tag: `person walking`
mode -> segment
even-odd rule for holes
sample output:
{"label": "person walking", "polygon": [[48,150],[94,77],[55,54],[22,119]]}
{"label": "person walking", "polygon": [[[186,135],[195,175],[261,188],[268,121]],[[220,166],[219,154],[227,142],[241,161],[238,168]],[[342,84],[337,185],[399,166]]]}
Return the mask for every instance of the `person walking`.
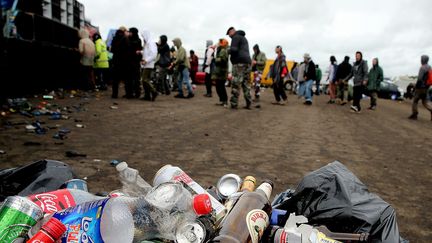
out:
{"label": "person walking", "polygon": [[96,32],[93,36],[93,40],[95,43],[95,51],[94,68],[96,87],[97,88],[101,90],[107,90],[107,83],[105,80],[107,77],[107,72],[109,68],[109,61],[107,48],[106,44],[102,39],[100,34]]}
{"label": "person walking", "polygon": [[259,44],[255,44],[253,48],[254,53],[252,59],[252,70],[254,77],[254,81],[253,86],[254,84],[255,97],[254,101],[255,105],[256,108],[260,108],[260,100],[261,82],[263,73],[267,60],[265,53],[261,51],[258,45]]}
{"label": "person walking", "polygon": [[131,74],[130,75],[130,79],[126,81],[126,89],[129,89],[130,97],[126,98],[140,98],[141,94],[141,69],[142,51],[143,49],[142,44],[142,40],[139,38],[138,29],[134,27],[129,29],[129,41],[131,50],[130,63],[131,63],[130,70]]}
{"label": "person walking", "polygon": [[363,59],[363,55],[360,51],[356,51],[356,61],[353,66],[352,70],[348,77],[344,78],[344,82],[348,82],[350,78],[354,77],[353,98],[353,105],[351,106],[351,110],[356,113],[360,113],[361,112],[361,108],[360,101],[361,101],[364,90],[364,88],[367,84],[368,76],[368,67],[367,62]]}
{"label": "person walking", "polygon": [[304,74],[306,65],[304,62],[301,62],[293,72],[297,74],[295,77],[298,84],[298,90],[297,92],[299,100],[301,97],[305,97],[306,85],[305,78]]}
{"label": "person walking", "polygon": [[206,45],[205,57],[204,59],[203,72],[205,72],[205,78],[206,94],[203,95],[206,97],[212,97],[212,82],[211,75],[214,69],[214,56],[215,48],[213,45],[213,41],[209,40],[207,40]]}
{"label": "person walking", "polygon": [[167,78],[168,70],[171,66],[171,55],[170,48],[168,44],[168,39],[166,35],[162,35],[159,37],[158,46],[158,59],[156,64],[158,73],[157,80],[157,90],[163,94],[170,95],[171,92],[168,83]]}
{"label": "person walking", "polygon": [[[177,98],[190,98],[194,97],[194,95],[191,84],[189,78],[189,71],[190,65],[189,60],[187,57],[185,48],[182,46],[182,42],[180,38],[174,38],[173,42],[177,49],[177,54],[175,63],[174,63],[179,72],[178,85],[178,94],[174,97]],[[185,97],[183,94],[183,84],[187,85],[188,95]]]}
{"label": "person walking", "polygon": [[144,44],[142,54],[142,60],[141,62],[143,66],[142,79],[144,94],[143,100],[148,100],[155,101],[158,94],[156,90],[151,82],[151,77],[154,69],[158,51],[157,46],[155,42],[151,41],[151,33],[147,30],[143,30],[141,34],[142,34],[143,42]]}
{"label": "person walking", "polygon": [[315,79],[316,81],[316,74],[315,65],[309,53],[304,54],[305,69],[304,73],[305,87],[305,92],[304,90],[305,96],[305,100],[307,100],[303,103],[306,105],[312,105],[312,86]]}
{"label": "person walking", "polygon": [[225,83],[227,79],[228,71],[228,62],[229,57],[227,47],[228,49],[228,41],[225,39],[220,39],[218,46],[216,50],[215,65],[215,69],[212,75],[212,80],[216,80],[216,90],[219,97],[220,103],[216,104],[221,106],[228,107],[228,98],[225,86]]}
{"label": "person walking", "polygon": [[199,63],[198,58],[194,51],[195,50],[190,50],[190,55],[189,59],[191,66],[190,75],[191,81],[192,79],[192,84],[195,84],[196,82],[196,75],[198,71],[198,69]]}
{"label": "person walking", "polygon": [[95,54],[95,46],[93,42],[89,37],[89,32],[83,28],[79,33],[81,38],[79,42],[79,52],[81,55],[80,64],[81,62],[81,67],[82,79],[80,87],[84,90],[95,90],[94,77],[93,69]]}
{"label": "person walking", "polygon": [[352,65],[349,63],[350,57],[345,55],[344,60],[341,64],[338,65],[336,73],[337,87],[337,103],[341,102],[340,103],[340,105],[344,105],[347,103],[348,99],[348,83],[343,80],[350,74],[352,70]]}
{"label": "person walking", "polygon": [[320,69],[318,64],[314,67],[316,67],[316,88],[315,95],[319,96],[321,94],[320,85],[322,77],[322,70]]}
{"label": "person walking", "polygon": [[330,99],[328,102],[328,104],[334,104],[336,99],[336,81],[337,63],[335,56],[331,56],[330,59],[329,74],[327,78],[327,81],[329,85],[329,93]]}
{"label": "person walking", "polygon": [[279,105],[285,105],[285,104],[287,100],[287,96],[284,89],[284,79],[288,72],[288,70],[286,62],[286,58],[283,52],[282,47],[278,45],[275,49],[275,54],[276,52],[277,56],[273,65],[272,69],[273,89],[275,100],[272,104]]}
{"label": "person walking", "polygon": [[252,101],[251,97],[249,84],[250,78],[250,68],[251,60],[249,50],[249,46],[248,41],[245,37],[246,33],[242,30],[236,31],[234,27],[230,27],[227,31],[227,35],[229,35],[232,40],[230,50],[229,48],[230,59],[233,66],[232,71],[233,79],[231,85],[232,90],[231,91],[232,95],[230,101],[232,109],[237,109],[238,105],[238,100],[240,93],[240,88],[242,88],[244,97],[246,104],[245,109],[251,109],[251,105]]}
{"label": "person walking", "polygon": [[378,92],[380,89],[380,85],[384,78],[383,71],[383,70],[379,65],[379,63],[378,58],[374,58],[372,62],[373,65],[369,72],[368,79],[367,89],[369,93],[370,97],[370,107],[367,109],[374,110],[375,110],[377,105]]}
{"label": "person walking", "polygon": [[427,92],[430,87],[427,82],[429,77],[431,76],[430,72],[432,72],[431,67],[428,63],[430,57],[426,55],[422,55],[421,58],[421,66],[419,72],[417,81],[415,87],[415,95],[413,100],[412,109],[412,113],[409,117],[409,119],[416,120],[418,119],[418,104],[419,100],[422,100],[422,102],[425,108],[430,111],[431,115],[431,122],[432,120],[432,106],[430,102],[427,98]]}

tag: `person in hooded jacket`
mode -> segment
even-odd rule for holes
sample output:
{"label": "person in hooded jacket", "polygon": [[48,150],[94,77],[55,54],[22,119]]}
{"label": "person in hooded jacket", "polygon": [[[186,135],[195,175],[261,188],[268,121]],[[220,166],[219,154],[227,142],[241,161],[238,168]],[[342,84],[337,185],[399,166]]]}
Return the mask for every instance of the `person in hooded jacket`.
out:
{"label": "person in hooded jacket", "polygon": [[288,74],[288,70],[286,62],[286,58],[283,52],[282,47],[278,45],[275,49],[277,56],[272,67],[272,72],[273,86],[274,96],[276,101],[271,103],[277,105],[285,105],[285,104],[287,100],[287,96],[284,89],[284,79],[287,74]]}
{"label": "person in hooded jacket", "polygon": [[[173,42],[177,49],[177,53],[176,58],[174,65],[175,65],[179,73],[178,84],[178,94],[174,97],[177,98],[190,98],[194,97],[194,95],[191,84],[189,78],[189,73],[190,65],[189,60],[187,56],[185,48],[182,46],[182,42],[180,38],[174,38]],[[183,91],[183,84],[186,84],[188,92],[188,96],[184,96]]]}
{"label": "person in hooded jacket", "polygon": [[102,39],[100,34],[96,32],[93,36],[93,40],[95,43],[95,48],[96,52],[95,54],[94,67],[95,77],[96,87],[101,90],[107,90],[107,85],[105,80],[107,77],[107,72],[109,68],[109,61],[107,48],[106,44]]}
{"label": "person in hooded jacket", "polygon": [[344,60],[341,64],[338,65],[336,73],[337,91],[337,98],[336,103],[340,103],[340,105],[344,105],[347,103],[348,99],[348,83],[343,80],[350,74],[352,70],[352,65],[349,63],[350,57],[345,55]]}
{"label": "person in hooded jacket", "polygon": [[214,64],[215,66],[214,60],[215,46],[213,46],[213,41],[211,40],[207,40],[206,45],[206,49],[204,59],[203,72],[205,72],[205,78],[206,94],[204,94],[204,97],[212,97],[212,81],[211,77],[212,73],[214,70]]}
{"label": "person in hooded jacket", "polygon": [[373,110],[377,109],[376,108],[377,104],[378,93],[380,89],[380,85],[384,78],[383,71],[379,64],[378,58],[374,58],[372,61],[373,66],[372,67],[369,72],[367,89],[369,93],[370,97],[370,107],[367,109]]}
{"label": "person in hooded jacket", "polygon": [[249,50],[249,45],[247,40],[245,37],[245,32],[241,30],[236,31],[234,27],[230,27],[226,33],[232,38],[231,45],[229,50],[229,54],[232,55],[230,59],[233,66],[232,69],[233,80],[231,85],[232,89],[232,95],[230,101],[232,109],[237,109],[238,105],[238,100],[240,93],[240,87],[242,88],[244,96],[246,103],[245,109],[251,109],[252,98],[251,97],[249,84],[250,78],[250,70],[251,60]]}
{"label": "person in hooded jacket", "polygon": [[143,65],[142,78],[143,87],[144,91],[144,95],[143,100],[148,100],[155,101],[158,94],[156,90],[151,82],[151,77],[155,66],[155,62],[157,57],[157,52],[158,52],[156,43],[151,40],[151,36],[149,30],[143,30],[141,34],[142,34],[143,42],[144,44],[142,54],[142,59],[141,64]]}
{"label": "person in hooded jacket", "polygon": [[429,72],[432,72],[431,66],[428,64],[429,58],[430,57],[426,55],[422,55],[421,58],[421,66],[419,72],[417,81],[415,87],[415,95],[413,100],[412,109],[412,113],[409,117],[409,119],[416,120],[418,119],[418,103],[421,99],[425,108],[430,111],[431,115],[431,122],[432,120],[432,106],[430,102],[428,101],[427,96],[427,92],[430,87],[429,87],[427,83]]}
{"label": "person in hooded jacket", "polygon": [[262,76],[267,60],[265,53],[261,51],[258,45],[259,44],[255,44],[253,48],[254,53],[252,57],[252,71],[254,75],[254,80],[253,86],[254,84],[255,97],[254,101],[255,105],[256,108],[260,108],[260,98],[261,84]]}
{"label": "person in hooded jacket", "polygon": [[190,54],[189,59],[191,66],[190,75],[191,81],[192,79],[192,84],[195,84],[196,82],[196,75],[198,71],[199,64],[199,60],[197,55],[196,55],[194,50],[190,50]]}
{"label": "person in hooded jacket", "polygon": [[330,59],[329,74],[327,78],[327,79],[329,86],[329,91],[330,99],[328,102],[328,104],[333,104],[335,103],[336,95],[336,79],[337,65],[337,61],[335,57],[336,56],[331,56]]}
{"label": "person in hooded jacket", "polygon": [[89,37],[89,33],[87,30],[83,29],[79,32],[81,38],[79,42],[79,51],[81,55],[81,61],[80,59],[82,70],[82,78],[83,82],[82,85],[80,85],[83,90],[91,90],[95,89],[94,78],[93,68],[95,55],[95,46],[93,42]]}
{"label": "person in hooded jacket", "polygon": [[111,49],[112,54],[113,52],[113,70],[112,68],[113,74],[112,95],[111,97],[115,99],[118,98],[118,90],[120,82],[122,81],[126,82],[127,79],[129,79],[130,71],[130,45],[128,37],[127,29],[124,27],[120,27],[116,32],[112,42]]}
{"label": "person in hooded jacket", "polygon": [[158,76],[157,85],[156,89],[163,94],[170,95],[171,92],[170,89],[167,78],[168,73],[168,69],[169,69],[172,63],[171,62],[171,55],[170,48],[168,44],[168,39],[166,35],[161,35],[157,44],[158,44],[158,59],[156,64],[157,66]]}
{"label": "person in hooded jacket", "polygon": [[127,98],[139,98],[141,94],[141,81],[140,83],[141,71],[142,49],[143,49],[142,44],[142,40],[139,38],[138,29],[133,27],[129,29],[130,36],[129,34],[129,39],[131,51],[131,72],[130,79],[125,82],[126,89],[130,89],[129,93],[131,97],[128,96]]}
{"label": "person in hooded jacket", "polygon": [[228,41],[225,39],[220,39],[218,46],[216,50],[215,63],[215,69],[212,75],[212,80],[216,80],[216,90],[219,97],[220,103],[216,104],[221,106],[228,107],[228,98],[225,86],[225,83],[227,79],[228,71],[228,67],[229,57],[227,47],[228,49]]}
{"label": "person in hooded jacket", "polygon": [[368,67],[367,63],[364,59],[363,61],[363,56],[361,52],[357,50],[356,55],[356,61],[353,66],[351,73],[344,80],[344,82],[348,82],[350,78],[354,77],[353,100],[353,105],[351,106],[351,110],[356,113],[360,113],[361,109],[360,101],[361,101],[365,86],[367,85],[368,75]]}
{"label": "person in hooded jacket", "polygon": [[305,96],[305,100],[304,104],[307,105],[312,105],[312,86],[315,79],[316,81],[316,71],[315,64],[312,60],[311,56],[307,53],[304,56],[305,69],[304,74],[305,85],[304,87],[305,91],[304,92]]}

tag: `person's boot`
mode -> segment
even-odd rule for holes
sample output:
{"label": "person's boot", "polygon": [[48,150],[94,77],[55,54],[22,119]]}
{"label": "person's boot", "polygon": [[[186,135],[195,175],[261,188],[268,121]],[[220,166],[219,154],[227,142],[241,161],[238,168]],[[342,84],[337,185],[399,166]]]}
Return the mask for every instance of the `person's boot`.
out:
{"label": "person's boot", "polygon": [[412,120],[417,120],[418,118],[418,113],[412,113],[414,114],[411,114],[411,116],[407,117]]}
{"label": "person's boot", "polygon": [[153,101],[155,101],[157,96],[158,96],[158,92],[153,92],[152,94],[151,101],[155,102]]}

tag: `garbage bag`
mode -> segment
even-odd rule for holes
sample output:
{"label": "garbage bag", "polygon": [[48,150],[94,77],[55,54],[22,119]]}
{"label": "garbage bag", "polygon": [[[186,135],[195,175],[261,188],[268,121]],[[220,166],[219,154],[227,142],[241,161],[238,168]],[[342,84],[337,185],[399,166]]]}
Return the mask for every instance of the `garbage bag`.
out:
{"label": "garbage bag", "polygon": [[56,190],[60,188],[63,183],[69,180],[76,178],[76,176],[68,165],[60,161],[48,160],[41,160],[22,167],[2,170],[0,172],[0,201],[4,201],[6,197],[15,195],[26,196],[33,194]]}
{"label": "garbage bag", "polygon": [[350,171],[340,162],[336,161],[305,176],[301,181],[293,193],[283,200],[279,199],[274,201],[273,208],[286,210],[307,217],[310,224],[321,225],[326,225],[332,232],[351,233],[369,233],[369,238],[370,242],[378,243],[381,242],[386,243],[407,242],[400,237],[395,210],[386,202],[376,195],[369,192],[367,187]]}

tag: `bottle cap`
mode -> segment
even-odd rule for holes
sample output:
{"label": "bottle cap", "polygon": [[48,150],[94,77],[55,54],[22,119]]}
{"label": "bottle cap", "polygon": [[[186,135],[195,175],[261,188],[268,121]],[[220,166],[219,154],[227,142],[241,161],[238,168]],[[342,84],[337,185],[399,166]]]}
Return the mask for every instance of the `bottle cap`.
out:
{"label": "bottle cap", "polygon": [[116,165],[116,169],[119,173],[120,172],[128,168],[128,164],[125,162],[120,162],[120,163]]}
{"label": "bottle cap", "polygon": [[194,196],[193,199],[193,208],[196,214],[199,215],[206,215],[211,213],[212,211],[212,206],[211,201],[209,195],[204,193],[205,194],[199,194]]}
{"label": "bottle cap", "polygon": [[66,226],[59,220],[53,217],[47,223],[42,226],[42,229],[46,231],[49,234],[55,239],[59,239],[63,234],[66,230]]}

